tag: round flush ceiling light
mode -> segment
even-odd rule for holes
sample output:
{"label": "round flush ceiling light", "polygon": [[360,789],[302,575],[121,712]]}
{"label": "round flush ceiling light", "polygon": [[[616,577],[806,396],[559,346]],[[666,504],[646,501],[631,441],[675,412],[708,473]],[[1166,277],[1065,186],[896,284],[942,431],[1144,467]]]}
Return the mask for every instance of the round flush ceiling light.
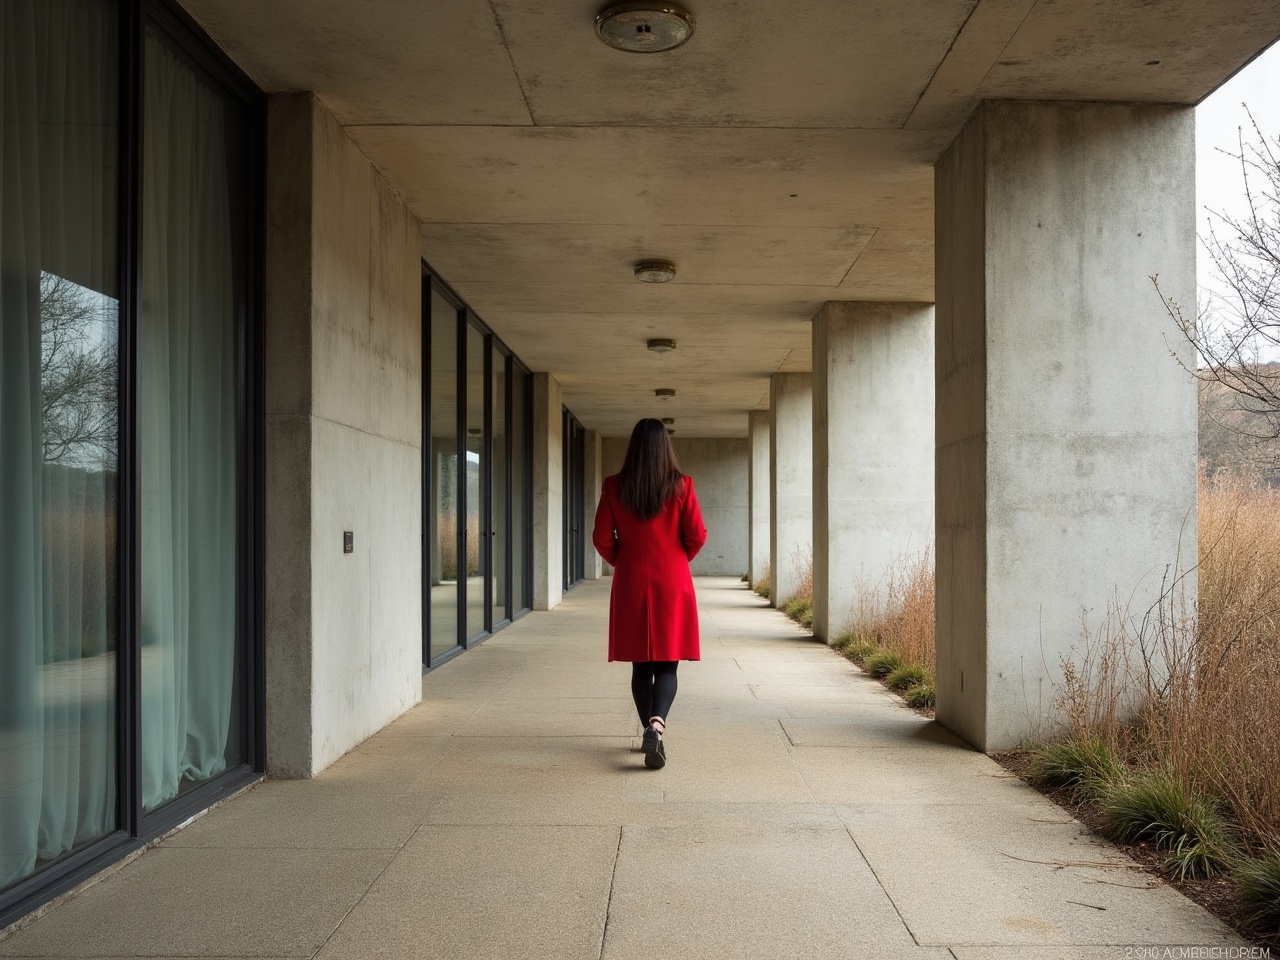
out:
{"label": "round flush ceiling light", "polygon": [[595,22],[596,35],[607,45],[620,50],[640,53],[661,52],[679,47],[691,37],[696,27],[696,20],[690,12],[675,4],[659,2],[623,2],[609,5],[597,15]]}
{"label": "round flush ceiling light", "polygon": [[676,267],[671,261],[659,259],[645,259],[637,262],[634,266],[634,275],[637,280],[650,283],[664,283],[673,280],[676,273]]}
{"label": "round flush ceiling light", "polygon": [[649,339],[647,342],[647,350],[661,354],[672,351],[676,348],[676,341],[672,339]]}

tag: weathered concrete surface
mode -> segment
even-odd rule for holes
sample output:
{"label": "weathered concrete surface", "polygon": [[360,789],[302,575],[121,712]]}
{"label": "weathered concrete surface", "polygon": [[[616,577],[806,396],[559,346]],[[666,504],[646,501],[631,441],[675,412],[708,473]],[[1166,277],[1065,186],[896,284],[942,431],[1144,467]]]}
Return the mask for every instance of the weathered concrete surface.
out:
{"label": "weathered concrete surface", "polygon": [[546,611],[553,608],[560,602],[563,592],[563,423],[563,410],[560,383],[549,373],[533,373],[533,609]]}
{"label": "weathered concrete surface", "polygon": [[[747,441],[742,439],[718,439],[686,438],[672,437],[673,447],[682,470],[694,478],[700,506],[708,532],[708,541],[690,566],[694,576],[739,576],[746,569],[748,545],[747,474]],[[610,438],[604,442],[603,471],[605,476],[619,472],[625,457],[627,440]]]}
{"label": "weathered concrete surface", "polygon": [[[689,437],[741,437],[772,372],[808,371],[809,322],[825,300],[933,301],[933,182],[930,169],[983,98],[1196,103],[1280,35],[1280,6],[1273,0],[1071,0],[902,0],[870,6],[835,0],[786,5],[774,0],[738,0],[724,9],[697,9],[701,24],[691,42],[663,57],[632,57],[598,43],[590,21],[602,3],[527,4],[509,0],[355,4],[336,0],[184,0],[184,5],[267,91],[317,90],[422,221],[422,254],[533,369],[551,371],[565,386],[567,404],[583,422],[616,437],[655,385],[706,398],[676,411]],[[669,256],[681,268],[675,282],[656,290],[631,279],[631,263],[645,256]],[[643,349],[646,336],[679,338],[677,355],[657,361]]]}
{"label": "weathered concrete surface", "polygon": [[608,582],[584,582],[552,613],[532,613],[423,679],[423,703],[318,776],[306,782],[269,781],[203,817],[129,865],[0,943],[0,957],[316,957],[320,960],[471,960],[475,958],[799,960],[853,956],[913,960],[990,957],[1122,958],[1149,944],[1240,945],[1215,919],[1165,885],[1150,886],[1114,848],[1090,835],[1065,812],[896,698],[836,654],[811,641],[734,579],[698,579],[704,660],[683,665],[662,772],[643,768],[625,665],[605,662]]}
{"label": "weathered concrete surface", "polygon": [[770,598],[774,607],[791,599],[812,558],[813,537],[813,485],[812,472],[813,376],[806,374],[775,374],[770,381]]}
{"label": "weathered concrete surface", "polygon": [[[1148,277],[1159,274],[1163,291],[1183,304],[1195,302],[1194,119],[1189,108],[1106,104],[996,102],[984,105],[937,166],[937,614],[939,719],[974,743],[992,751],[1016,744],[1047,714],[1061,658],[1082,640],[1082,623],[1095,630],[1117,599],[1139,618],[1158,596],[1167,564],[1193,565],[1196,555],[1196,398],[1193,354],[1173,325]],[[1194,598],[1194,576],[1185,585]]]}
{"label": "weathered concrete surface", "polygon": [[[416,220],[315,96],[300,94],[273,98],[269,107],[267,306],[268,476],[267,583],[267,765],[274,776],[311,776],[417,702],[421,660],[420,524],[421,407],[402,402],[421,390],[420,275]],[[355,553],[342,553],[343,531],[353,531]]]}
{"label": "weathered concrete surface", "polygon": [[813,323],[813,485],[814,636],[829,643],[861,613],[874,617],[884,609],[889,572],[924,555],[933,541],[934,457],[934,318],[931,304],[832,302],[825,304]]}
{"label": "weathered concrete surface", "polygon": [[749,531],[748,535],[749,581],[753,585],[760,580],[769,566],[770,556],[770,439],[769,412],[752,410],[748,414],[748,493]]}

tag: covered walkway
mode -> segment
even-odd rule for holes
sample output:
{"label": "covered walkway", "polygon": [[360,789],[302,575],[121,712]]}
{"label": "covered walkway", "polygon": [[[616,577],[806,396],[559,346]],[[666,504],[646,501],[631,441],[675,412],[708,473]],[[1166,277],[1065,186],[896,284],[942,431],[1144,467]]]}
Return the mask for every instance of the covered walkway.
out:
{"label": "covered walkway", "polygon": [[424,702],[311,781],[269,781],[204,816],[138,859],[0,943],[0,957],[107,957],[536,958],[540,960],[759,957],[774,960],[835,958],[1120,957],[1125,946],[1237,943],[1216,920],[1169,888],[1157,885],[1000,767],[917,715],[731,579],[700,579],[704,661],[683,667],[664,771],[648,771],[641,762],[624,666],[603,663],[608,579],[582,584],[554,611],[530,615],[424,679]]}

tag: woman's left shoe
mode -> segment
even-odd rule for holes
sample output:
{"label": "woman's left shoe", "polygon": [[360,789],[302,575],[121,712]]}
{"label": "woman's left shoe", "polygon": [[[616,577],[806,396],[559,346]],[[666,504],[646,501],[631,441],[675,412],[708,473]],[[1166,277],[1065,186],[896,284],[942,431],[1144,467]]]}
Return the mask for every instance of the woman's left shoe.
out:
{"label": "woman's left shoe", "polygon": [[657,731],[651,727],[646,729],[642,743],[645,755],[645,766],[651,769],[661,769],[666,764],[665,748],[663,742],[659,737]]}
{"label": "woman's left shoe", "polygon": [[645,754],[645,766],[651,769],[659,769],[663,767],[666,761],[664,744],[661,738],[661,731],[655,726],[654,721],[662,725],[665,730],[665,725],[659,717],[651,718],[650,723],[645,729],[642,739],[642,748]]}

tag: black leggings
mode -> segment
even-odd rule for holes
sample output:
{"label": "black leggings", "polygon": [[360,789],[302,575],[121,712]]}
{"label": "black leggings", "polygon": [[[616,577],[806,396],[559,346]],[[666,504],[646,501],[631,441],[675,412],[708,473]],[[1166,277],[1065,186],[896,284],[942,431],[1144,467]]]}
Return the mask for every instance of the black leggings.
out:
{"label": "black leggings", "polygon": [[677,693],[677,675],[678,661],[633,662],[631,686],[634,701],[642,725],[647,727],[651,718],[658,717],[665,721]]}

